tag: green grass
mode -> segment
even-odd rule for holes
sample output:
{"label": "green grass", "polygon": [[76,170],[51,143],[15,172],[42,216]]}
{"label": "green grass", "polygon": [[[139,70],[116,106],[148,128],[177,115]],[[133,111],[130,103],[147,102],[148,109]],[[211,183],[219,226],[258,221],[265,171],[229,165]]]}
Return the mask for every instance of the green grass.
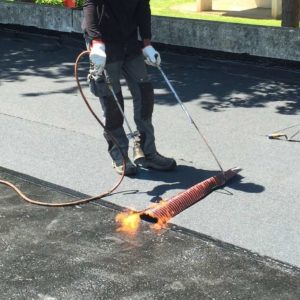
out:
{"label": "green grass", "polygon": [[234,23],[255,25],[270,26],[277,26],[275,27],[281,26],[281,20],[265,19],[253,19],[249,18],[235,17],[212,15],[206,15],[200,14],[196,12],[185,12],[172,9],[170,7],[180,4],[191,4],[196,5],[196,0],[191,1],[181,0],[151,0],[151,9],[153,15],[174,17],[183,18],[196,19],[212,21],[225,22]]}

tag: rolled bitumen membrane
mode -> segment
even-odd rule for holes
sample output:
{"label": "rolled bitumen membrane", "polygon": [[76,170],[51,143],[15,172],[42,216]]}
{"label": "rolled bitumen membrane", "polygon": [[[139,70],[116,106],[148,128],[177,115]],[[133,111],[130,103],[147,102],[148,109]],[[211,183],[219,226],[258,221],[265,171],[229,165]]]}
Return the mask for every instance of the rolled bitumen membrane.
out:
{"label": "rolled bitumen membrane", "polygon": [[156,223],[159,221],[165,223],[178,214],[196,203],[210,194],[213,190],[223,186],[229,181],[237,175],[241,169],[239,168],[233,168],[221,173],[219,173],[211,177],[204,180],[184,191],[174,196],[167,201],[162,202],[156,206],[152,206],[141,213],[140,216],[141,219],[152,223]]}
{"label": "rolled bitumen membrane", "polygon": [[[82,206],[63,208],[48,208],[31,205],[24,202],[11,190],[4,186],[0,186],[0,251],[1,255],[0,282],[0,294],[2,299],[19,299],[23,298],[42,299],[273,299],[300,299],[300,270],[294,267],[212,239],[175,226],[170,227],[158,233],[153,232],[145,221],[136,237],[116,232],[115,216],[120,208],[111,205],[103,200]],[[80,197],[79,193],[20,174],[0,168],[0,178],[14,182],[29,196],[42,198],[46,201],[66,200]]]}

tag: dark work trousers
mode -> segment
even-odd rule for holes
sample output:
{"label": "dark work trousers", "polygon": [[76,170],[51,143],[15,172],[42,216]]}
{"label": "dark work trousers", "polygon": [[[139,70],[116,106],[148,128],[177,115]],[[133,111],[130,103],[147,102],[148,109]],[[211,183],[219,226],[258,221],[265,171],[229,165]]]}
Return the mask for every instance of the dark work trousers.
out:
{"label": "dark work trousers", "polygon": [[[125,58],[121,61],[116,61],[111,63],[107,63],[105,67],[106,73],[112,83],[113,89],[121,106],[124,111],[124,101],[120,81],[122,75],[125,79],[133,99],[134,113],[134,119],[136,127],[140,134],[142,149],[146,155],[156,152],[154,129],[152,123],[152,116],[154,104],[154,95],[153,88],[148,76],[144,59],[142,54],[138,54],[137,56]],[[129,142],[123,127],[124,120],[112,94],[103,78],[99,80],[91,80],[90,84],[92,93],[99,97],[104,116],[105,131],[104,135],[108,143],[108,151],[114,161],[118,164],[122,164],[122,155],[114,143],[110,139],[106,132],[110,131],[119,144],[124,155],[128,155]],[[126,127],[124,128],[128,131]]]}

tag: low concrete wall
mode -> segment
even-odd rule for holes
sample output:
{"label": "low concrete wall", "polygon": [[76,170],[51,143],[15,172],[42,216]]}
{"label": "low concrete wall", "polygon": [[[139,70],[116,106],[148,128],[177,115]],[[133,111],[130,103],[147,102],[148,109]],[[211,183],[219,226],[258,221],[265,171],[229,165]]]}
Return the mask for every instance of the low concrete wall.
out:
{"label": "low concrete wall", "polygon": [[244,25],[219,22],[212,22],[196,20],[167,18],[163,17],[153,17],[153,40],[159,42],[167,44],[192,47],[213,50],[235,53],[246,53],[252,55],[273,58],[300,61],[300,29],[295,29]]}
{"label": "low concrete wall", "polygon": [[[153,37],[153,41],[165,44],[190,47],[234,53],[246,53],[251,55],[289,60],[300,61],[300,29],[295,29],[255,26],[218,22],[162,17],[153,16],[152,21]],[[50,6],[38,5],[26,3],[12,3],[0,2],[0,23],[5,24],[15,24],[27,26],[34,26],[43,29],[57,30],[64,32],[81,32],[82,11]]]}
{"label": "low concrete wall", "polygon": [[0,23],[5,24],[14,24],[28,26],[32,26],[43,29],[56,30],[60,31],[73,32],[73,25],[72,10],[63,7],[51,6],[38,5],[30,3],[16,3],[0,2]]}

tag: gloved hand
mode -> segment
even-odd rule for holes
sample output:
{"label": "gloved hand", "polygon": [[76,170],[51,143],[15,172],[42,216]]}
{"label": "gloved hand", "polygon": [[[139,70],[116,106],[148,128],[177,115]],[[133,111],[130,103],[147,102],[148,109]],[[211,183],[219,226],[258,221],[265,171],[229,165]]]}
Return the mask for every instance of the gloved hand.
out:
{"label": "gloved hand", "polygon": [[105,45],[103,42],[95,40],[93,40],[89,57],[91,62],[94,66],[94,75],[96,76],[100,76],[102,73],[104,69],[106,62],[106,58]]}
{"label": "gloved hand", "polygon": [[143,48],[143,56],[144,54],[146,64],[157,67],[158,66],[160,66],[161,62],[161,58],[159,53],[150,45],[149,45]]}

